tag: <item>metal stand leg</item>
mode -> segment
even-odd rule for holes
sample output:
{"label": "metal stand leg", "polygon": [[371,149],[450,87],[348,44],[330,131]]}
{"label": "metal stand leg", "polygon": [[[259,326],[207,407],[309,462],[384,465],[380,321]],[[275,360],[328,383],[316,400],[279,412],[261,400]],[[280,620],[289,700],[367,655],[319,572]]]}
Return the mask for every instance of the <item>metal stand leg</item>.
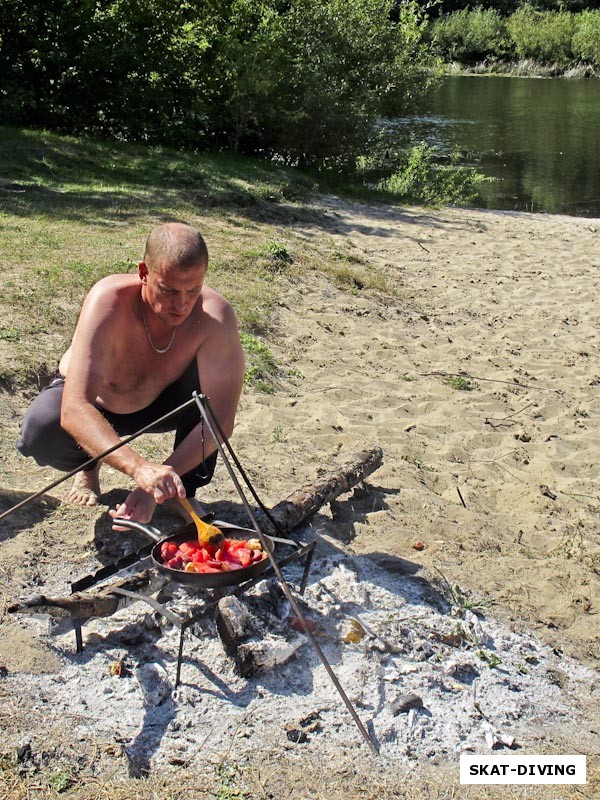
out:
{"label": "metal stand leg", "polygon": [[175,682],[175,689],[179,686],[180,682],[180,678],[181,670],[184,639],[185,630],[182,626],[180,629],[179,645],[178,649],[177,664]]}
{"label": "metal stand leg", "polygon": [[76,652],[78,653],[82,652],[83,648],[82,627],[81,623],[74,621],[74,626],[76,645]]}
{"label": "metal stand leg", "polygon": [[313,558],[316,545],[316,541],[313,541],[307,546],[308,550],[306,557],[303,574],[300,585],[299,589],[299,593],[303,595],[306,587]]}

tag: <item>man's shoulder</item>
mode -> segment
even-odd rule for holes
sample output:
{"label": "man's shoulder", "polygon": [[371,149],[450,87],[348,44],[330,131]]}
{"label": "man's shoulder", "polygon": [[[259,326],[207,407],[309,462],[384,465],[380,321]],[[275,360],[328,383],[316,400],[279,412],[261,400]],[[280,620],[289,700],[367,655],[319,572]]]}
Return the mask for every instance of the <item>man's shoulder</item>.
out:
{"label": "man's shoulder", "polygon": [[100,279],[93,285],[92,290],[104,291],[117,290],[121,288],[133,287],[140,284],[138,276],[134,274],[111,274]]}
{"label": "man's shoulder", "polygon": [[235,321],[235,313],[231,304],[225,297],[215,290],[208,286],[204,286],[202,294],[203,294],[202,308],[203,312],[216,322],[223,324],[231,323]]}
{"label": "man's shoulder", "polygon": [[120,294],[135,289],[139,283],[139,279],[136,275],[128,274],[113,274],[104,277],[97,281],[91,288],[88,294],[89,297],[98,299],[103,298],[116,298]]}

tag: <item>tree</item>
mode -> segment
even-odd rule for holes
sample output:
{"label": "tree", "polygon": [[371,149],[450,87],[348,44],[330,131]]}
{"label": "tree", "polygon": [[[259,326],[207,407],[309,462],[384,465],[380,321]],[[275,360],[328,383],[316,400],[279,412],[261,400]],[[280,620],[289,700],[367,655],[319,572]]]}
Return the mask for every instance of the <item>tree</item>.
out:
{"label": "tree", "polygon": [[44,0],[0,0],[0,113],[4,121],[47,126],[70,132],[87,132],[127,139],[200,147],[222,147],[284,159],[287,163],[328,165],[345,170],[369,145],[375,121],[383,113],[402,113],[416,106],[434,79],[430,68],[433,62],[424,43],[425,17],[412,1],[397,6],[394,0]]}

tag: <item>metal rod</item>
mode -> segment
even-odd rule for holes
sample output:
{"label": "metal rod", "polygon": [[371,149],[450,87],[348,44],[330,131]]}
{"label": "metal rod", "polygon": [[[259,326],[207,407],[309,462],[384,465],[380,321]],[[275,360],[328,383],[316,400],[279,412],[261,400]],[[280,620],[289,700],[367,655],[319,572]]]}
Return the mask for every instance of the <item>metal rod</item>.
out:
{"label": "metal rod", "polygon": [[218,432],[222,442],[226,447],[235,465],[253,497],[261,509],[272,524],[274,529],[281,534],[286,533],[281,526],[266,507],[258,495],[248,477],[221,426],[213,410],[208,397],[204,395],[203,397],[205,405]]}
{"label": "metal rod", "polygon": [[178,648],[178,652],[176,668],[175,688],[177,688],[180,684],[183,650],[185,630],[183,626],[180,629],[180,634]]}
{"label": "metal rod", "polygon": [[[220,439],[216,434],[211,419],[214,415],[208,405],[207,399],[205,395],[200,396],[194,391],[194,398],[233,482],[244,505],[246,511],[269,559],[286,597],[328,674],[360,732],[375,756],[379,755],[377,748],[334,672],[316,638],[310,629],[306,620],[290,589],[290,588],[269,548],[265,537],[257,523],[256,519],[240,484],[223,449]],[[221,432],[224,442],[225,438]]]}
{"label": "metal rod", "polygon": [[303,574],[299,589],[299,594],[304,595],[307,583],[316,545],[316,541],[312,541],[305,562]]}
{"label": "metal rod", "polygon": [[74,623],[74,627],[76,646],[76,652],[78,653],[82,652],[83,648],[82,625],[79,621]]}
{"label": "metal rod", "polygon": [[112,446],[102,453],[92,458],[85,462],[80,466],[64,475],[44,488],[26,498],[11,508],[5,511],[0,514],[0,520],[37,498],[49,491],[87,467],[95,464],[111,453],[130,442],[157,425],[169,419],[194,404],[195,400],[192,398],[173,410],[164,415],[136,432],[124,438],[118,443]]}

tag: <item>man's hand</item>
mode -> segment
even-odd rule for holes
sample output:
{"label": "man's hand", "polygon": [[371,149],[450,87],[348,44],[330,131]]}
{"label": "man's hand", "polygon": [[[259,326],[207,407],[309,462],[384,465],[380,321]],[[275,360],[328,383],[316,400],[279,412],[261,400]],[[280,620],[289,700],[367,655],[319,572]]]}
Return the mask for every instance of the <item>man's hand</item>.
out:
{"label": "man's hand", "polygon": [[186,492],[180,477],[174,469],[167,465],[159,465],[148,462],[143,462],[135,471],[132,476],[140,489],[151,497],[155,503],[162,503],[167,500],[174,497],[186,497]]}
{"label": "man's hand", "polygon": [[[113,519],[118,518],[128,519],[143,523],[150,523],[156,506],[156,503],[152,497],[139,488],[137,488],[127,496],[126,500],[114,509],[109,510],[109,514]],[[124,531],[129,529],[113,524],[112,529],[115,531]]]}
{"label": "man's hand", "polygon": [[[157,503],[161,503],[173,497],[186,497],[186,492],[180,477],[171,467],[146,462],[136,470],[135,477],[138,487],[128,495],[125,501],[113,510],[109,510],[109,514],[113,519],[118,517],[144,523],[150,522]],[[126,529],[117,525],[113,525],[113,530],[117,531]]]}

